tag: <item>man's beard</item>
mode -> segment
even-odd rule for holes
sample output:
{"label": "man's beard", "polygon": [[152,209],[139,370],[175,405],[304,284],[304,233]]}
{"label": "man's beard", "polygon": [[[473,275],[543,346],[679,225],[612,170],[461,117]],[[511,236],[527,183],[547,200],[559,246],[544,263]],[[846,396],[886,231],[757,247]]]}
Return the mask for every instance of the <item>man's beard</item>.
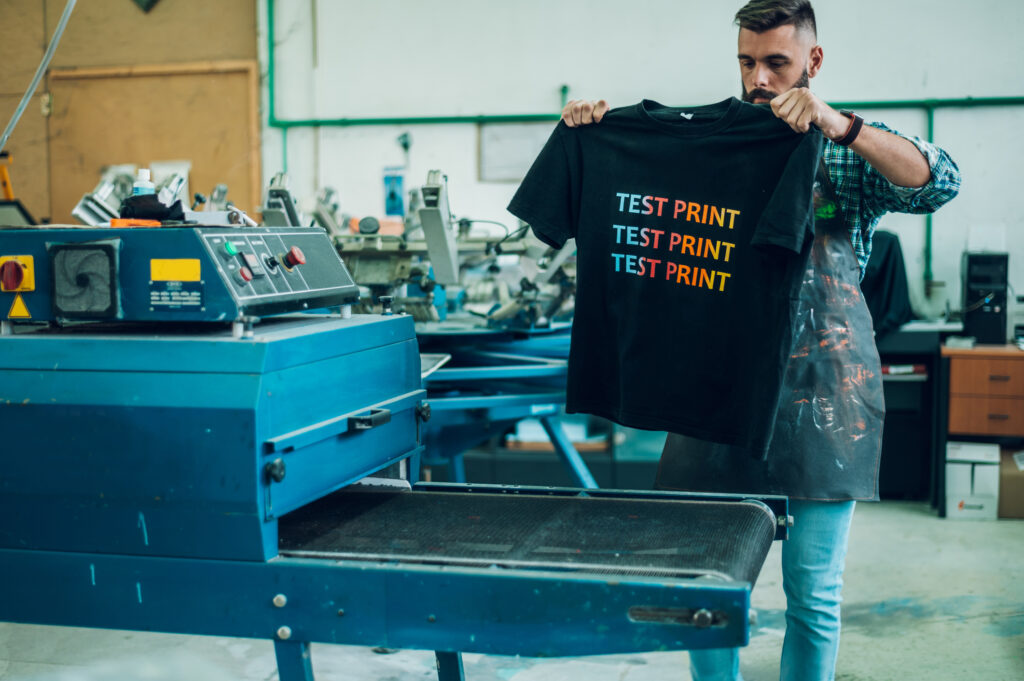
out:
{"label": "man's beard", "polygon": [[[748,92],[744,92],[741,97],[744,102],[752,103],[756,99],[761,98],[769,100],[781,94],[764,89],[756,88]],[[805,67],[804,72],[795,84],[791,88],[809,87],[809,74]],[[744,87],[741,82],[741,89]]]}

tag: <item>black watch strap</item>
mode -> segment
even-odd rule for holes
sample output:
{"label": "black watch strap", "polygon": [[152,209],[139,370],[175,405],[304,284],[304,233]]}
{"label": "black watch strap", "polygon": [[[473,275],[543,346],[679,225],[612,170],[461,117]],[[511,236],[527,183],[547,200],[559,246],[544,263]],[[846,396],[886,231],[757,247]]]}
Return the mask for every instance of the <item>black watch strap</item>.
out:
{"label": "black watch strap", "polygon": [[846,110],[841,110],[840,113],[851,118],[851,123],[849,128],[844,136],[837,140],[833,140],[835,144],[846,147],[853,143],[859,134],[864,124],[864,120],[854,112]]}

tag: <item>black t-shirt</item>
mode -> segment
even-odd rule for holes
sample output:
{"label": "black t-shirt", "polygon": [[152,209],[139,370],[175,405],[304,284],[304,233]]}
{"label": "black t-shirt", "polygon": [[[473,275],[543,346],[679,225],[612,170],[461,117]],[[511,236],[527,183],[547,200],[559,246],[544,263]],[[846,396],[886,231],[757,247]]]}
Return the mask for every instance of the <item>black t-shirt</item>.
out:
{"label": "black t-shirt", "polygon": [[631,427],[670,431],[745,448],[762,457],[770,440],[782,376],[790,347],[792,315],[813,232],[812,186],[822,144],[820,133],[796,134],[766,107],[746,104],[733,98],[706,107],[670,108],[648,100],[608,112],[600,124],[574,128],[558,125],[513,198],[508,210],[530,224],[539,239],[557,248],[575,237],[577,250],[577,296],[569,365],[566,411],[593,413]]}

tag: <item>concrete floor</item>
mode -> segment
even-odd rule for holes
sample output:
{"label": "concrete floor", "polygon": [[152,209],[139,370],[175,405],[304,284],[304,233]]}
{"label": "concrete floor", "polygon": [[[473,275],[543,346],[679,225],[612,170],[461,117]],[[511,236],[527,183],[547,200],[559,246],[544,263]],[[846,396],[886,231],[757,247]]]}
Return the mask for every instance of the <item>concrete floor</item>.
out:
{"label": "concrete floor", "polygon": [[[857,505],[846,574],[843,636],[836,681],[938,680],[1019,681],[1024,678],[1024,521],[962,522],[937,519],[926,504],[899,502]],[[222,679],[272,681],[277,675],[271,642],[263,641],[0,624],[0,680],[35,679],[68,681],[108,679],[213,681]],[[678,652],[541,660],[473,655],[463,656],[468,681],[530,681],[573,679],[620,681],[631,679],[684,681],[689,678],[686,653]],[[383,655],[358,647],[313,645],[313,662],[318,681],[367,680],[403,681],[436,678],[431,652],[405,651]],[[776,680],[784,625],[778,543],[765,565],[752,599],[760,617],[750,645],[741,656],[746,681]]]}

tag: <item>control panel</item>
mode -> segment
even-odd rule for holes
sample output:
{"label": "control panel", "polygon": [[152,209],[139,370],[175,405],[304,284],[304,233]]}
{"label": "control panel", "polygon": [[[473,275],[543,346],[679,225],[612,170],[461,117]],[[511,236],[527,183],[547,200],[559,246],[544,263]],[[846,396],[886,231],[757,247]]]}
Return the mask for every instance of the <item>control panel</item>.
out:
{"label": "control panel", "polygon": [[121,229],[50,226],[26,228],[0,226],[0,319],[13,322],[42,321],[233,321],[242,316],[262,316],[344,305],[358,300],[358,289],[323,229],[287,227],[173,227]]}

